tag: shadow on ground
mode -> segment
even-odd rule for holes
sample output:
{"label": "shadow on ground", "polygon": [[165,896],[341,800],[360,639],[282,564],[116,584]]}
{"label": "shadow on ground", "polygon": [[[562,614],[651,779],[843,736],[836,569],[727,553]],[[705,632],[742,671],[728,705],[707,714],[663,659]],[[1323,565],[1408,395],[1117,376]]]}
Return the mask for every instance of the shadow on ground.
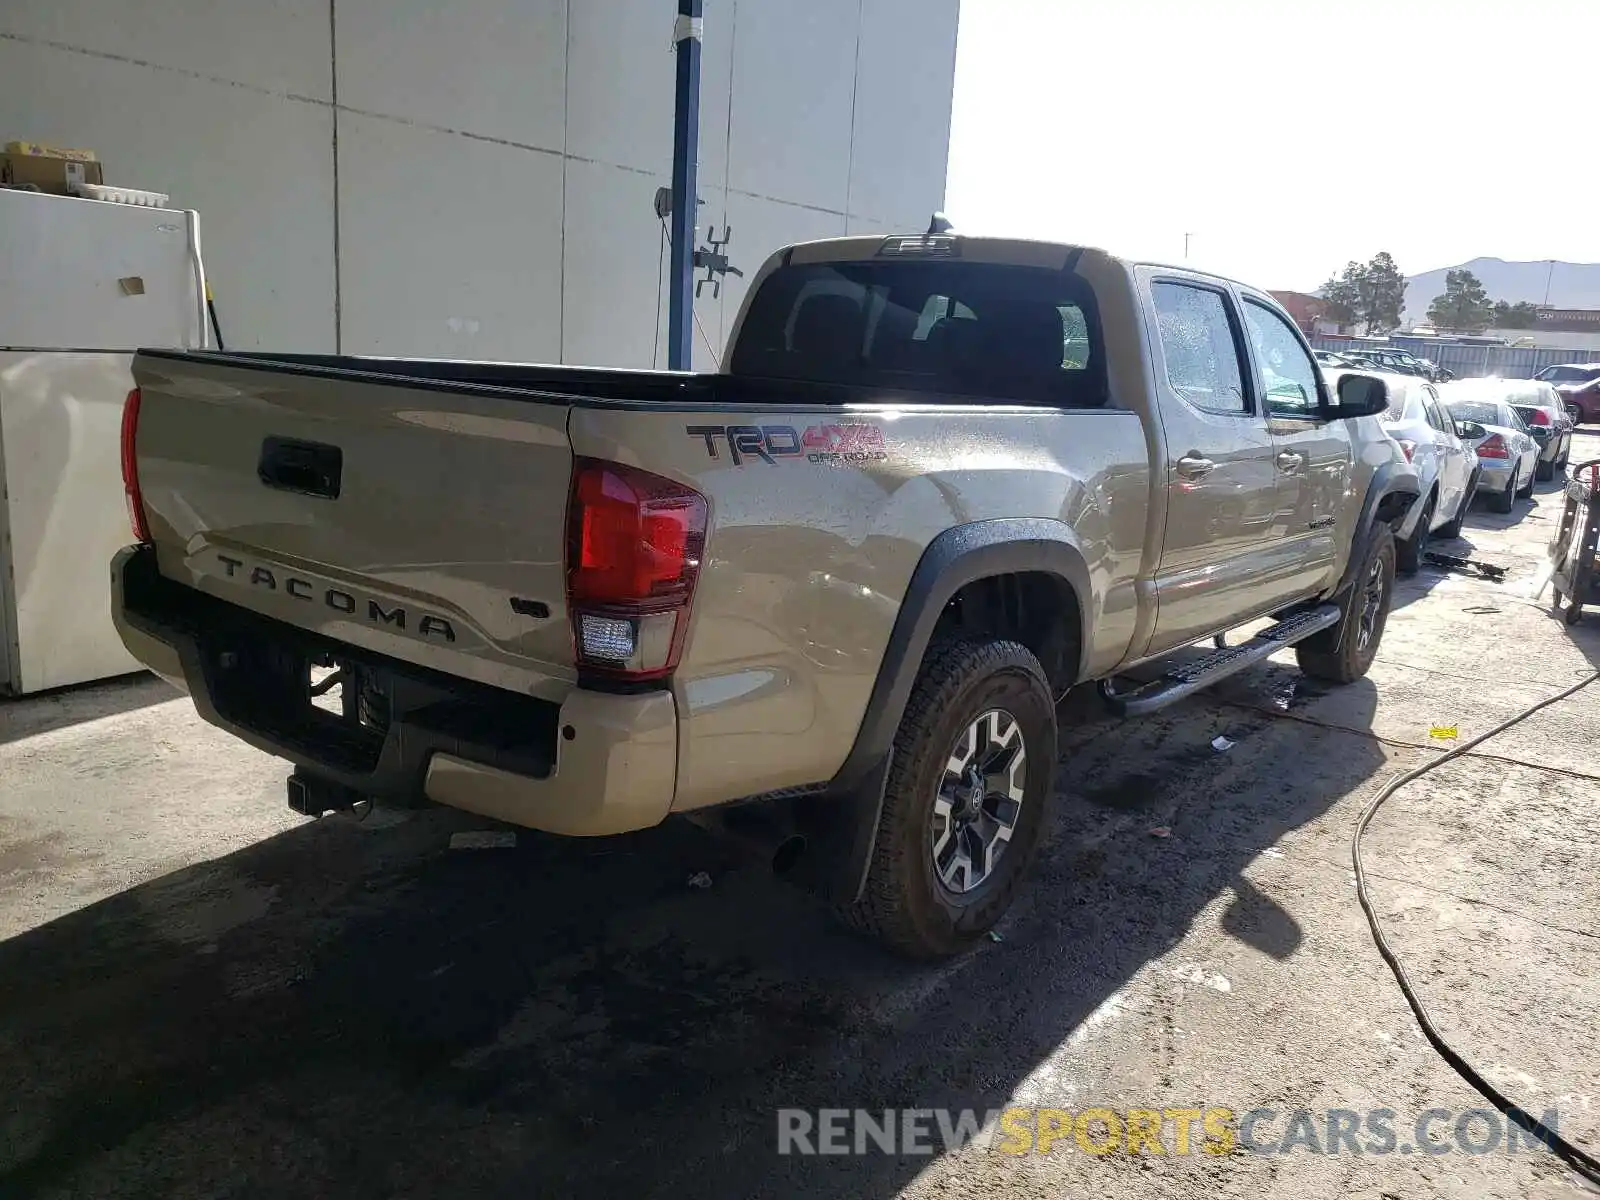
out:
{"label": "shadow on ground", "polygon": [[90,721],[129,712],[178,698],[182,694],[171,685],[152,675],[140,673],[109,681],[90,689],[68,688],[32,695],[21,701],[0,697],[0,745]]}
{"label": "shadow on ground", "polygon": [[[996,1107],[1142,966],[1175,946],[1208,904],[1224,901],[1223,929],[1279,960],[1292,960],[1303,938],[1297,915],[1250,886],[1240,873],[1265,847],[1319,815],[1382,768],[1381,750],[1369,737],[1191,703],[1139,723],[1111,724],[1072,696],[1050,844],[997,942],[939,968],[900,964],[837,928],[818,907],[687,824],[593,844],[524,836],[517,851],[449,851],[459,815],[432,811],[395,824],[318,823],[132,889],[0,945],[0,1071],[9,1095],[0,1124],[0,1195],[410,1195],[849,1196],[892,1194],[928,1165],[927,1157],[800,1158],[775,1154],[777,1107]],[[1376,693],[1365,680],[1348,688],[1349,712],[1371,716]],[[1261,670],[1235,686],[1280,687],[1279,672]],[[704,869],[715,886],[691,890],[686,878]],[[1223,732],[1237,743],[1227,754],[1210,745]]]}

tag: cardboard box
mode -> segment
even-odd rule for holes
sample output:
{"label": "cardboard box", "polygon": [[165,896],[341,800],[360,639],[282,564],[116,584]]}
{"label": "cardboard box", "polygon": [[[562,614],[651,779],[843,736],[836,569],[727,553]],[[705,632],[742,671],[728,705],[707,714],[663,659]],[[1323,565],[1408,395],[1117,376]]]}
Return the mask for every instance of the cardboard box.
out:
{"label": "cardboard box", "polygon": [[98,162],[98,157],[93,150],[59,147],[46,144],[21,141],[11,141],[6,143],[3,149],[4,153],[12,155],[56,158],[85,163]]}
{"label": "cardboard box", "polygon": [[63,195],[70,194],[70,186],[73,182],[99,184],[104,183],[102,164],[97,161],[85,161],[38,154],[18,154],[9,152],[0,155],[0,185],[32,185],[44,192]]}

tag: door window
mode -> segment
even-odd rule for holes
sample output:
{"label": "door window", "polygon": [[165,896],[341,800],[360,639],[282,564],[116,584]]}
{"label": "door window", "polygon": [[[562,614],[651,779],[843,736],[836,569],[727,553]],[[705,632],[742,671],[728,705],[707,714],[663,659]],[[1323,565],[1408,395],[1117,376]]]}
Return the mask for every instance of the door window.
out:
{"label": "door window", "polygon": [[1263,305],[1247,298],[1245,305],[1245,321],[1262,375],[1263,388],[1269,415],[1309,417],[1315,415],[1318,407],[1317,373],[1314,362],[1286,321],[1275,312]]}
{"label": "door window", "polygon": [[1172,388],[1187,402],[1207,411],[1229,415],[1248,415],[1251,409],[1244,387],[1234,326],[1222,293],[1210,289],[1173,282],[1157,282],[1151,287],[1168,380]]}
{"label": "door window", "polygon": [[1440,432],[1447,433],[1451,431],[1451,426],[1440,408],[1433,388],[1423,388],[1423,403],[1426,419],[1429,425]]}

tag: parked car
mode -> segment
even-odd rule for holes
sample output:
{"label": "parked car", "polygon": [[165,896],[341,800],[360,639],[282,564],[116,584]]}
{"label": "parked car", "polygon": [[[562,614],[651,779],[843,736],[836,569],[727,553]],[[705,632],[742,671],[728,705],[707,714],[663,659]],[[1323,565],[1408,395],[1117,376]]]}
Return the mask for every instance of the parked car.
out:
{"label": "parked car", "polygon": [[1539,381],[1508,381],[1507,400],[1524,420],[1541,449],[1536,475],[1539,481],[1551,480],[1557,470],[1565,468],[1570,458],[1572,433],[1575,423],[1569,416],[1560,395],[1550,383]]}
{"label": "parked car", "polygon": [[1516,498],[1531,496],[1538,463],[1539,447],[1519,415],[1505,400],[1492,397],[1464,399],[1480,381],[1474,380],[1446,385],[1446,409],[1457,424],[1458,435],[1470,445],[1478,461],[1478,490],[1488,493],[1488,502],[1492,510],[1501,513],[1511,513]]}
{"label": "parked car", "polygon": [[1463,381],[1451,390],[1451,399],[1501,401],[1510,405],[1540,449],[1535,477],[1542,482],[1553,478],[1555,471],[1565,466],[1570,455],[1573,424],[1555,387],[1543,381],[1492,377]]}
{"label": "parked car", "polygon": [[[295,764],[286,792],[295,812],[347,811],[361,800],[440,804],[571,837],[619,834],[683,815],[765,829],[774,867],[830,897],[853,925],[914,956],[947,956],[982,938],[1007,909],[1052,821],[1059,695],[1090,681],[1114,714],[1151,713],[1292,645],[1303,671],[1339,683],[1368,673],[1393,598],[1394,529],[1420,494],[1416,471],[1382,427],[1385,381],[1353,373],[1329,388],[1299,330],[1269,295],[1212,275],[1125,261],[1088,247],[946,235],[835,239],[777,250],[751,281],[718,373],[694,374],[421,359],[139,351],[124,416],[121,459],[134,540],[110,568],[113,618],[134,656],[190,692],[201,718]],[[1250,640],[1196,659],[1168,657],[1267,615],[1274,623]]]}
{"label": "parked car", "polygon": [[[1475,455],[1456,433],[1455,422],[1445,411],[1435,385],[1418,377],[1384,374],[1390,403],[1381,423],[1418,472],[1421,494],[1397,531],[1397,568],[1409,574],[1418,570],[1430,539],[1435,535],[1446,540],[1458,537],[1477,486],[1478,465]],[[1336,386],[1341,372],[1328,373],[1329,386]]]}
{"label": "parked car", "polygon": [[1418,362],[1424,367],[1426,375],[1433,382],[1445,382],[1454,379],[1454,373],[1448,369],[1440,366],[1431,359],[1424,357],[1419,357]]}
{"label": "parked car", "polygon": [[1364,347],[1356,353],[1363,358],[1384,370],[1397,374],[1433,379],[1436,368],[1406,351],[1390,347]]}
{"label": "parked car", "polygon": [[1555,387],[1564,402],[1579,410],[1578,423],[1600,422],[1600,363],[1553,365],[1542,370],[1533,377],[1536,381],[1548,383]]}

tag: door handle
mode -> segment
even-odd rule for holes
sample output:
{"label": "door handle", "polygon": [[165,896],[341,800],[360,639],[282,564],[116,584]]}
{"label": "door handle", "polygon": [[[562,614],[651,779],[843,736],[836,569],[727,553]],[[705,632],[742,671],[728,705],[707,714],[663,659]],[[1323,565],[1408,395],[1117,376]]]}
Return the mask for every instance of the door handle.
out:
{"label": "door handle", "polygon": [[1176,460],[1175,469],[1179,475],[1188,479],[1197,479],[1204,476],[1214,469],[1215,465],[1214,461],[1191,452]]}
{"label": "door handle", "polygon": [[1290,451],[1282,451],[1275,457],[1279,468],[1286,472],[1296,470],[1304,461],[1304,456],[1299,453]]}
{"label": "door handle", "polygon": [[342,450],[336,446],[279,437],[268,437],[263,441],[258,466],[258,479],[268,487],[328,499],[337,499],[340,495],[342,471]]}

